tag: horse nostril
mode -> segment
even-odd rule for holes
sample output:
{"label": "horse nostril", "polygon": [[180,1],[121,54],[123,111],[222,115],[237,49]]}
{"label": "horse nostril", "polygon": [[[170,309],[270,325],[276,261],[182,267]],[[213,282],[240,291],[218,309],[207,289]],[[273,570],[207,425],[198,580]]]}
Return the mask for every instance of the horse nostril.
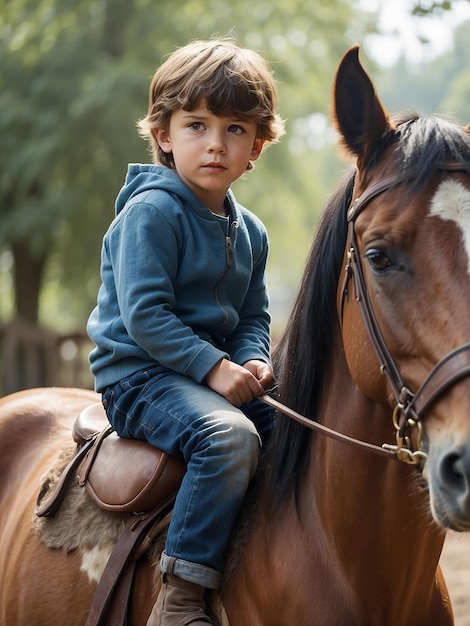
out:
{"label": "horse nostril", "polygon": [[440,473],[442,482],[446,487],[454,489],[466,489],[470,474],[470,455],[466,460],[465,454],[460,451],[455,451],[448,454],[443,457],[440,464]]}

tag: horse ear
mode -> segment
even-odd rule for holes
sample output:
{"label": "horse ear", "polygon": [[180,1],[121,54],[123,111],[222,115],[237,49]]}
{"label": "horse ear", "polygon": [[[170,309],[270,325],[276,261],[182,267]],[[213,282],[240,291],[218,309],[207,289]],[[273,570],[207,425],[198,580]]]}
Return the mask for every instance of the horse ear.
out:
{"label": "horse ear", "polygon": [[371,152],[388,131],[394,128],[385,109],[376,93],[374,85],[359,60],[359,46],[354,46],[347,51],[343,57],[336,72],[332,97],[332,122],[341,136],[341,142],[349,154],[359,157],[363,157]]}

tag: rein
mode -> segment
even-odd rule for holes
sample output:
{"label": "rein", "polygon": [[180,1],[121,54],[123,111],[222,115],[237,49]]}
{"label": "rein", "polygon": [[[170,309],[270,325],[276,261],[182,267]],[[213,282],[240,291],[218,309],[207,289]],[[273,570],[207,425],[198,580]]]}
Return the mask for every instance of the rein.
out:
{"label": "rein", "polygon": [[258,399],[306,427],[314,431],[319,432],[329,437],[344,443],[384,456],[396,458],[395,453],[391,450],[353,438],[331,429],[298,413],[285,405],[267,395],[261,395]]}
{"label": "rein", "polygon": [[[359,215],[373,199],[389,189],[405,182],[403,178],[396,174],[378,181],[365,190],[362,195],[354,200],[347,213],[349,245],[341,301],[341,319],[343,312],[344,304],[348,296],[348,286],[350,279],[354,279],[355,293],[369,337],[380,363],[380,372],[387,377],[395,400],[395,407],[393,411],[393,423],[396,433],[396,446],[385,443],[379,446],[358,440],[333,430],[300,414],[267,395],[259,396],[260,400],[308,428],[347,444],[412,465],[417,465],[426,461],[427,455],[422,449],[423,429],[421,416],[442,393],[461,379],[470,375],[470,343],[466,343],[449,353],[437,363],[416,393],[412,393],[402,380],[397,366],[380,330],[368,293],[358,249],[355,228],[355,221]],[[453,163],[441,163],[436,169],[444,171],[467,171],[463,164]],[[417,427],[417,450],[412,449],[410,437],[406,433],[409,427]]]}

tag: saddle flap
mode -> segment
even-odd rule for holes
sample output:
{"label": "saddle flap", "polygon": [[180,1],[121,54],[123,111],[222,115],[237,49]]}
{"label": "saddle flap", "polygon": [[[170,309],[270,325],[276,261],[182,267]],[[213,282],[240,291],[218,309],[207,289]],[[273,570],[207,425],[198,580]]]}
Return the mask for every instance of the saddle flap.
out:
{"label": "saddle flap", "polygon": [[90,467],[86,457],[78,467],[77,478],[80,485],[84,479],[87,492],[102,508],[112,511],[130,511],[135,512],[148,511],[177,491],[187,468],[183,462],[175,458],[143,441],[120,438],[115,431],[111,433],[103,439]]}

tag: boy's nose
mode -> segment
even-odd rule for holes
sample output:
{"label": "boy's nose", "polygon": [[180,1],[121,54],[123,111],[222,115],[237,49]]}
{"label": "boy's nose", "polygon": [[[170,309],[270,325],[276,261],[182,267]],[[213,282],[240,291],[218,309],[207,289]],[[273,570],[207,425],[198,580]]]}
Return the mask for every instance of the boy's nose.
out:
{"label": "boy's nose", "polygon": [[226,148],[224,140],[221,134],[217,133],[212,133],[209,140],[208,148],[210,152],[224,152]]}

